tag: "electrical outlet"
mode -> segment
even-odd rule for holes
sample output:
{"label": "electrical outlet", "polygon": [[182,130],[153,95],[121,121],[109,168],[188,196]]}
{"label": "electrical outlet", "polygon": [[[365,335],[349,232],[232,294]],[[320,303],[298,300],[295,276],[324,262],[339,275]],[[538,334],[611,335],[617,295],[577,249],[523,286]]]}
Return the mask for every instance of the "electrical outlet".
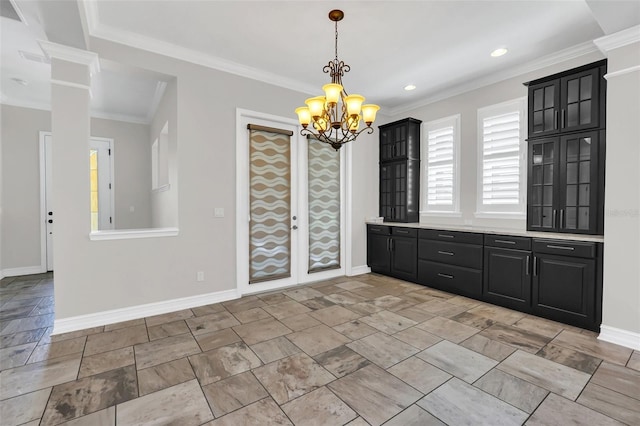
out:
{"label": "electrical outlet", "polygon": [[219,218],[224,217],[224,208],[215,208],[214,211],[214,217]]}
{"label": "electrical outlet", "polygon": [[199,282],[203,282],[204,280],[204,272],[202,271],[198,271],[197,274],[197,281]]}

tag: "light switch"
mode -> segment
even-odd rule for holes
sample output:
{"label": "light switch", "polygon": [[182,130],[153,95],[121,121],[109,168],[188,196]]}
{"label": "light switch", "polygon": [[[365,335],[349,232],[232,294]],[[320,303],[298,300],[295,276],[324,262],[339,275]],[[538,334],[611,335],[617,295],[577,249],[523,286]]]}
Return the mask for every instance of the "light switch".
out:
{"label": "light switch", "polygon": [[224,217],[224,208],[215,208],[214,211],[214,217],[219,218]]}

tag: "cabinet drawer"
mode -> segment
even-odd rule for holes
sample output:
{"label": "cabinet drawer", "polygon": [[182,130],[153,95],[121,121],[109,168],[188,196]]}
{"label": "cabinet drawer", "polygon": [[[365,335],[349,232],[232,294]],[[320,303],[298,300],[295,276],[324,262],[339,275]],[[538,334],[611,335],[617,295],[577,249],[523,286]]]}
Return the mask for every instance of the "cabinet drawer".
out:
{"label": "cabinet drawer", "polygon": [[487,246],[503,248],[523,250],[531,250],[531,238],[522,237],[495,235],[486,234],[484,237],[484,245]]}
{"label": "cabinet drawer", "polygon": [[368,232],[372,234],[389,235],[391,234],[391,227],[382,225],[377,225],[367,224]]}
{"label": "cabinet drawer", "polygon": [[427,261],[423,260],[418,260],[418,281],[423,284],[437,288],[446,291],[462,294],[467,296],[479,298],[482,292],[482,271],[463,267]]}
{"label": "cabinet drawer", "polygon": [[483,248],[482,246],[431,240],[419,240],[418,257],[421,259],[471,268],[478,269],[482,269],[482,258]]}
{"label": "cabinet drawer", "polygon": [[457,242],[461,243],[483,245],[483,234],[479,233],[474,233],[454,231],[439,230],[421,229],[419,233],[419,238],[451,242]]}
{"label": "cabinet drawer", "polygon": [[535,253],[544,253],[567,256],[590,258],[595,258],[596,254],[596,243],[590,242],[543,239],[533,239],[533,249]]}
{"label": "cabinet drawer", "polygon": [[402,237],[407,237],[416,238],[418,233],[418,229],[413,228],[397,227],[392,227],[391,230],[391,234],[394,235]]}

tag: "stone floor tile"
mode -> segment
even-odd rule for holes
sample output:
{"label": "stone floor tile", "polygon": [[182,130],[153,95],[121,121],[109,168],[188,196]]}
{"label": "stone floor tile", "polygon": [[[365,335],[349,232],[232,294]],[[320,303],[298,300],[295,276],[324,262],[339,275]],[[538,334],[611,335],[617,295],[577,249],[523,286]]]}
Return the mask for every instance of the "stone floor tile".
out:
{"label": "stone floor tile", "polygon": [[137,379],[134,366],[130,366],[54,386],[43,416],[43,424],[56,424],[92,413],[137,397],[138,393]]}
{"label": "stone floor tile", "polygon": [[291,333],[292,331],[277,320],[269,319],[258,321],[248,324],[244,324],[232,328],[248,345],[253,345],[260,342],[268,340]]}
{"label": "stone floor tile", "polygon": [[599,358],[618,365],[625,365],[634,350],[622,346],[596,339],[585,334],[579,333],[574,331],[564,330],[551,342],[554,344]]}
{"label": "stone floor tile", "polygon": [[77,418],[61,424],[61,426],[115,426],[116,418],[116,409],[115,405],[105,409],[92,413],[82,417]]}
{"label": "stone floor tile", "polygon": [[391,367],[387,371],[415,388],[424,394],[427,394],[451,378],[451,375],[414,356],[407,359]]}
{"label": "stone floor tile", "polygon": [[135,360],[133,346],[123,348],[112,351],[105,352],[90,356],[83,357],[78,376],[78,378],[81,378],[105,372],[111,370],[124,367],[135,364]]}
{"label": "stone floor tile", "polygon": [[45,360],[82,352],[84,351],[85,344],[87,337],[83,336],[58,342],[53,342],[48,345],[42,345],[35,348],[28,360],[28,363],[40,362]]}
{"label": "stone floor tile", "polygon": [[138,370],[138,383],[140,396],[161,390],[196,378],[194,372],[187,358],[182,358],[177,360],[154,366],[146,369]]}
{"label": "stone floor tile", "polygon": [[453,378],[420,400],[417,404],[447,424],[467,424],[472,425],[489,424],[493,426],[508,425],[520,425],[527,419],[528,414],[458,379]]}
{"label": "stone floor tile", "polygon": [[347,405],[329,390],[325,386],[300,397],[283,405],[282,408],[289,418],[297,425],[319,426],[330,425],[342,425],[356,418],[357,414]]}
{"label": "stone floor tile", "polygon": [[385,369],[419,352],[418,349],[384,333],[379,332],[348,344],[348,347],[375,364]]}
{"label": "stone floor tile", "polygon": [[299,314],[294,316],[283,318],[280,322],[293,331],[298,331],[306,329],[321,324],[321,322],[307,314]]}
{"label": "stone floor tile", "polygon": [[212,304],[191,308],[191,310],[195,316],[203,316],[224,311],[225,311],[225,307],[220,303]]}
{"label": "stone floor tile", "polygon": [[201,385],[206,385],[260,366],[262,364],[259,359],[244,342],[238,342],[230,345],[221,347],[201,354],[190,356],[189,360]]}
{"label": "stone floor tile", "polygon": [[468,312],[491,319],[502,324],[511,325],[525,317],[526,314],[508,309],[487,304],[483,304],[469,310]]}
{"label": "stone floor tile", "polygon": [[268,392],[264,388],[251,372],[248,371],[202,387],[203,391],[216,418],[217,418],[269,396]]}
{"label": "stone floor tile", "polygon": [[346,426],[370,426],[368,422],[367,422],[361,417],[357,417],[357,418],[350,422],[345,425]]}
{"label": "stone floor tile", "polygon": [[341,291],[343,292],[334,293],[329,295],[325,295],[324,298],[336,304],[345,305],[349,305],[365,301],[367,299],[354,293],[347,291]]}
{"label": "stone floor tile", "polygon": [[347,337],[353,340],[357,340],[367,336],[378,332],[378,330],[358,320],[355,320],[334,326],[333,329]]}
{"label": "stone floor tile", "polygon": [[201,352],[200,348],[193,336],[188,333],[136,345],[134,347],[136,362],[136,369],[140,370],[188,356],[196,354]]}
{"label": "stone floor tile", "polygon": [[495,324],[497,322],[492,319],[488,318],[466,311],[449,318],[455,321],[478,329],[483,330]]}
{"label": "stone floor tile", "polygon": [[187,324],[194,336],[220,330],[225,328],[229,328],[240,324],[240,322],[230,313],[226,311],[219,312],[199,317],[190,318],[186,320]]}
{"label": "stone floor tile", "polygon": [[603,362],[591,378],[591,383],[599,385],[627,396],[635,398],[640,400],[640,372],[624,367],[606,362]]}
{"label": "stone floor tile", "polygon": [[201,389],[196,380],[192,380],[119,404],[116,408],[116,423],[120,426],[151,424],[164,425],[197,426],[211,420],[213,416]]}
{"label": "stone floor tile", "polygon": [[111,331],[123,328],[140,325],[146,325],[144,317],[139,319],[135,319],[106,325],[105,324],[104,331]]}
{"label": "stone floor tile", "polygon": [[634,370],[640,371],[640,352],[638,351],[634,351],[631,356],[626,366],[629,368],[636,369]]}
{"label": "stone floor tile", "polygon": [[106,352],[141,343],[148,342],[147,328],[143,325],[140,325],[107,332],[89,335],[86,342],[84,356],[93,355],[99,353]]}
{"label": "stone floor tile", "polygon": [[374,365],[370,365],[329,384],[328,387],[342,400],[346,403],[371,425],[380,425],[402,411],[420,398],[422,394],[391,374]]}
{"label": "stone floor tile", "polygon": [[336,286],[345,290],[351,291],[352,290],[362,288],[371,288],[372,286],[359,281],[346,281],[335,285]]}
{"label": "stone floor tile", "polygon": [[558,335],[566,326],[563,324],[553,321],[533,316],[527,315],[513,324],[514,326],[552,339]]}
{"label": "stone floor tile", "polygon": [[191,332],[189,328],[184,320],[175,321],[148,327],[148,333],[150,341],[152,341],[168,337],[176,336],[182,334]]}
{"label": "stone floor tile", "polygon": [[590,374],[594,373],[602,361],[601,359],[570,349],[550,343],[538,351],[536,355],[584,372]]}
{"label": "stone floor tile", "polygon": [[389,334],[393,334],[418,324],[417,322],[392,312],[385,310],[360,318],[361,321],[377,329],[382,332]]}
{"label": "stone floor tile", "polygon": [[331,328],[323,324],[287,335],[287,338],[309,355],[313,356],[350,342],[350,339],[337,332]]}
{"label": "stone floor tile", "polygon": [[191,318],[195,315],[190,309],[182,310],[159,315],[148,317],[145,318],[146,325],[149,327],[170,322]]}
{"label": "stone floor tile", "polygon": [[56,342],[72,339],[79,337],[102,333],[104,330],[104,326],[98,326],[90,328],[79,330],[71,332],[52,335],[53,327],[47,328],[44,333],[41,339],[39,340],[38,345],[47,345]]}
{"label": "stone floor tile", "polygon": [[458,343],[466,339],[479,332],[478,329],[468,326],[446,318],[439,317],[435,317],[417,325],[418,328],[448,340],[454,343]]}
{"label": "stone floor tile", "polygon": [[300,302],[303,305],[312,310],[316,310],[325,308],[336,305],[335,303],[330,301],[323,297],[316,298],[310,299]]}
{"label": "stone floor tile", "polygon": [[68,382],[76,379],[78,372],[81,360],[80,354],[74,354],[63,357],[32,364],[28,364],[24,366],[11,369],[0,372],[0,400],[46,388],[62,383]]}
{"label": "stone floor tile", "polygon": [[[25,306],[18,306],[10,308],[5,308],[6,305],[3,305],[3,307],[0,311],[0,320],[7,321],[9,320],[23,318],[29,316],[29,314],[37,308],[37,304],[40,299],[36,299],[33,303]],[[13,302],[8,302],[7,305],[11,304]]]}
{"label": "stone floor tile", "polygon": [[263,309],[277,319],[282,319],[287,317],[309,312],[311,312],[311,309],[304,305],[298,302],[294,301],[288,301],[277,304],[264,306]]}
{"label": "stone floor tile", "polygon": [[516,348],[488,338],[477,333],[459,344],[462,346],[484,355],[497,361],[501,361],[508,357],[512,353],[516,350]]}
{"label": "stone floor tile", "polygon": [[394,417],[385,424],[385,426],[446,426],[446,425],[426,411],[416,405],[412,405]]}
{"label": "stone floor tile", "polygon": [[323,296],[324,294],[310,287],[303,287],[292,290],[284,291],[283,294],[292,299],[298,302]]}
{"label": "stone floor tile", "polygon": [[266,425],[275,426],[294,426],[278,406],[271,398],[266,398],[261,400],[206,424],[202,426],[262,426]]}
{"label": "stone floor tile", "polygon": [[271,395],[277,403],[281,405],[289,401],[314,390],[334,380],[336,378],[306,354],[300,353],[274,362],[253,370],[254,374]]}
{"label": "stone floor tile", "polygon": [[555,393],[575,401],[591,376],[585,373],[523,351],[518,350],[503,361],[497,367],[498,369]]}
{"label": "stone floor tile", "polygon": [[255,295],[264,302],[269,305],[281,303],[283,302],[292,300],[284,294],[279,292],[275,292],[277,293],[259,294]]}
{"label": "stone floor tile", "polygon": [[382,310],[388,310],[396,308],[403,306],[399,310],[415,305],[412,303],[407,304],[406,300],[396,296],[386,294],[371,300],[371,303],[377,307],[382,308]]}
{"label": "stone floor tile", "polygon": [[635,398],[625,395],[595,384],[589,383],[576,401],[581,404],[629,425],[640,425],[640,399],[640,394]]}
{"label": "stone floor tile", "polygon": [[547,344],[552,339],[542,335],[512,326],[498,323],[480,332],[481,335],[490,339],[498,341],[534,354]]}
{"label": "stone floor tile", "polygon": [[416,306],[412,306],[401,310],[395,311],[397,314],[418,322],[423,322],[430,319],[434,317],[435,315],[429,313],[421,309]]}
{"label": "stone floor tile", "polygon": [[449,299],[445,300],[439,299],[435,299],[430,301],[419,304],[415,306],[417,308],[437,316],[447,317],[451,317],[459,314],[468,310],[468,308],[464,306],[448,303]]}
{"label": "stone floor tile", "polygon": [[9,320],[6,325],[0,331],[0,336],[11,334],[48,327],[53,325],[54,318],[54,314],[43,315]]}
{"label": "stone floor tile", "polygon": [[37,343],[44,333],[47,328],[40,328],[42,329],[33,330],[0,336],[0,348],[7,348],[13,346],[17,346],[26,344],[34,342]]}
{"label": "stone floor tile", "polygon": [[498,364],[498,362],[478,353],[447,341],[443,340],[419,353],[417,356],[423,360],[469,383],[472,383]]}
{"label": "stone floor tile", "polygon": [[274,339],[259,343],[251,346],[251,348],[256,355],[260,358],[263,363],[267,364],[276,360],[281,359],[300,352],[300,348],[299,348],[286,338],[281,336]]}
{"label": "stone floor tile", "polygon": [[340,324],[359,318],[360,315],[354,312],[339,305],[333,305],[333,306],[317,310],[308,314],[312,317],[331,327]]}
{"label": "stone floor tile", "polygon": [[234,330],[229,328],[218,331],[213,332],[194,336],[200,347],[203,352],[204,352],[233,343],[241,341],[241,338],[236,334]]}
{"label": "stone floor tile", "polygon": [[2,424],[7,426],[20,425],[35,420],[39,421],[44,411],[52,389],[51,387],[17,396],[6,400],[0,401],[0,417]]}
{"label": "stone floor tile", "polygon": [[315,356],[314,359],[326,369],[337,377],[342,377],[370,364],[370,362],[357,353],[345,346],[341,346]]}
{"label": "stone floor tile", "polygon": [[362,316],[369,315],[380,311],[385,309],[370,302],[366,301],[365,302],[361,302],[353,304],[343,305],[348,309]]}
{"label": "stone floor tile", "polygon": [[261,308],[254,308],[246,310],[237,312],[234,315],[237,320],[241,323],[248,323],[269,318],[273,318],[268,313]]}
{"label": "stone floor tile", "polygon": [[514,406],[527,413],[532,413],[549,393],[547,390],[534,385],[526,381],[496,369],[493,369],[474,383],[474,386]]}
{"label": "stone floor tile", "polygon": [[417,348],[421,350],[425,349],[441,341],[443,339],[416,327],[411,327],[394,334],[392,336]]}
{"label": "stone floor tile", "polygon": [[0,371],[21,366],[26,363],[37,344],[37,342],[33,342],[20,345],[0,349]]}
{"label": "stone floor tile", "polygon": [[468,309],[470,309],[474,307],[479,306],[482,302],[462,296],[455,296],[447,300],[447,304],[448,303],[465,307]]}
{"label": "stone floor tile", "polygon": [[545,426],[568,425],[568,424],[577,425],[585,424],[603,426],[621,426],[621,424],[615,420],[601,414],[584,406],[552,393],[550,393],[525,424],[528,426]]}
{"label": "stone floor tile", "polygon": [[239,299],[221,303],[229,312],[234,313],[254,308],[262,307],[267,306],[265,302],[256,296],[246,296]]}

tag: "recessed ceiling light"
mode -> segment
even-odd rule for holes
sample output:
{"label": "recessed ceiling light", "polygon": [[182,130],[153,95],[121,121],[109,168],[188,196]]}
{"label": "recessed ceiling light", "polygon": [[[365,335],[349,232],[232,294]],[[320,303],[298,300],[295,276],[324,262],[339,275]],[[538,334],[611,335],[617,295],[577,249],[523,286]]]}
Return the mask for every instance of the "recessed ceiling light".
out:
{"label": "recessed ceiling light", "polygon": [[411,91],[417,88],[416,87],[416,86],[412,84],[410,84],[404,87],[405,92],[406,91]]}
{"label": "recessed ceiling light", "polygon": [[28,85],[28,81],[25,80],[20,78],[11,78],[11,80],[12,80],[16,83],[23,86],[27,86]]}
{"label": "recessed ceiling light", "polygon": [[491,56],[494,57],[498,57],[502,56],[508,52],[509,51],[505,48],[498,48],[491,52]]}

